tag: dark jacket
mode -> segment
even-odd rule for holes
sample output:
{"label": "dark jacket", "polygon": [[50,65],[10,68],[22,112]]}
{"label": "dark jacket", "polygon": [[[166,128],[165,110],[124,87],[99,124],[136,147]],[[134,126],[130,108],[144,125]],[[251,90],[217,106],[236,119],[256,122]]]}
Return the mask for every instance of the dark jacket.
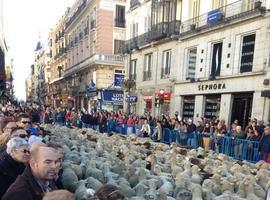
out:
{"label": "dark jacket", "polygon": [[47,124],[51,124],[53,120],[52,119],[52,113],[48,113],[46,112],[44,116],[44,123]]}
{"label": "dark jacket", "polygon": [[270,135],[263,135],[259,143],[259,152],[268,153],[269,155],[270,151]]}
{"label": "dark jacket", "polygon": [[10,155],[6,154],[5,154],[3,158],[0,162],[0,200],[9,187],[16,179],[18,175],[22,174],[25,168],[25,165],[22,163],[15,161]]}
{"label": "dark jacket", "polygon": [[[30,166],[27,166],[24,171],[22,175],[19,175],[14,183],[12,184],[3,197],[2,200],[42,200],[42,198],[45,192],[38,183],[34,177],[31,171]],[[50,189],[56,189],[54,185],[50,187],[52,188]]]}

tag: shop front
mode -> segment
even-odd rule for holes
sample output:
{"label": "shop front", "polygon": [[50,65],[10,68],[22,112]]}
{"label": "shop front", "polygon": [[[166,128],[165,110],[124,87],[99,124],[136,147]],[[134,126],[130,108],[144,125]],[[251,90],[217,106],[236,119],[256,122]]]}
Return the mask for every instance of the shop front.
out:
{"label": "shop front", "polygon": [[148,96],[143,96],[144,104],[143,102],[143,107],[144,113],[148,112],[146,113],[152,113],[152,102],[153,96],[151,95],[146,95]]}
{"label": "shop front", "polygon": [[239,125],[243,127],[247,126],[248,122],[251,118],[256,118],[265,122],[267,122],[270,116],[270,101],[266,100],[270,98],[262,96],[262,90],[266,87],[262,84],[265,77],[257,75],[259,76],[248,76],[231,79],[225,79],[210,81],[202,81],[191,83],[187,82],[176,84],[175,89],[175,103],[174,108],[179,111],[183,119],[193,119],[195,123],[198,117],[203,117],[208,120],[223,119],[227,124],[229,126],[233,120],[238,120]]}

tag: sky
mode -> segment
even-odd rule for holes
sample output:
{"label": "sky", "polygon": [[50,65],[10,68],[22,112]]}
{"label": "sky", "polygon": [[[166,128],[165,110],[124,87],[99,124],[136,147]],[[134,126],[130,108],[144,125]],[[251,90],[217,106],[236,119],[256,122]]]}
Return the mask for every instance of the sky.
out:
{"label": "sky", "polygon": [[30,67],[34,60],[34,50],[39,39],[44,43],[46,42],[49,34],[50,28],[53,28],[58,21],[64,14],[68,7],[71,7],[75,0],[3,0],[4,30],[5,37],[8,48],[8,56],[9,60],[12,58],[15,93],[15,96],[19,99],[25,100],[25,81],[30,72]]}

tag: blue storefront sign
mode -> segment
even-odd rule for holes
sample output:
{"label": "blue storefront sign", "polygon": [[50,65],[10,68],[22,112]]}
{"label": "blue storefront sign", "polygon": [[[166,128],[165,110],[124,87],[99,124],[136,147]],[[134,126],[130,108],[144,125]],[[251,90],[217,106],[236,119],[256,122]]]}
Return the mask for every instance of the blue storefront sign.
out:
{"label": "blue storefront sign", "polygon": [[123,91],[111,90],[105,90],[101,92],[102,96],[102,99],[103,103],[109,103],[115,105],[123,105],[124,95]]}
{"label": "blue storefront sign", "polygon": [[215,9],[215,10],[208,12],[207,20],[207,24],[211,25],[212,24],[219,22],[222,18],[222,11],[221,13],[220,9]]}
{"label": "blue storefront sign", "polygon": [[[137,96],[130,96],[129,98],[129,102],[132,103],[138,102],[137,101]],[[128,101],[128,97],[126,97],[126,101]]]}
{"label": "blue storefront sign", "polygon": [[115,74],[114,77],[114,86],[117,87],[121,87],[121,85],[124,79],[124,74]]}

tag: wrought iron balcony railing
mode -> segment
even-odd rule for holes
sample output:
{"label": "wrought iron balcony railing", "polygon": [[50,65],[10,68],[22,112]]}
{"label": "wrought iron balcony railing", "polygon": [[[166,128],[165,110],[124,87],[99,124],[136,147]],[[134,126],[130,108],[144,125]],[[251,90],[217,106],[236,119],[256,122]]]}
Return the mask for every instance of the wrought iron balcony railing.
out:
{"label": "wrought iron balcony railing", "polygon": [[[152,42],[152,41],[156,41],[174,36],[180,37],[180,38],[215,26],[223,24],[225,25],[232,21],[250,18],[265,14],[266,10],[261,1],[257,1],[249,3],[245,0],[240,0],[235,2],[211,11],[207,13],[191,19],[187,21],[181,23],[180,21],[176,20],[169,22],[164,22],[157,24],[152,25],[151,29],[147,32],[141,35],[132,38],[126,42],[123,49],[123,53],[127,53],[135,49],[135,50],[143,46]],[[134,0],[135,3],[139,1]]]}
{"label": "wrought iron balcony railing", "polygon": [[117,19],[116,17],[114,26],[116,27],[125,28],[126,24],[126,21],[122,19]]}
{"label": "wrought iron balcony railing", "polygon": [[198,32],[204,29],[209,28],[213,26],[218,24],[227,23],[234,20],[250,17],[257,14],[261,14],[265,12],[266,11],[265,7],[262,7],[261,1],[258,1],[249,3],[248,1],[244,0],[240,0],[235,2],[211,11],[207,13],[194,18],[189,20],[182,23],[180,27],[180,36],[183,36],[191,33],[192,32],[196,31]]}
{"label": "wrought iron balcony railing", "polygon": [[88,0],[83,0],[83,3],[78,7],[76,11],[70,18],[66,24],[66,28],[68,28],[72,23],[80,14],[84,9],[86,7],[87,3]]}
{"label": "wrought iron balcony railing", "polygon": [[141,4],[139,0],[130,0],[130,9],[132,9],[140,5]]}

